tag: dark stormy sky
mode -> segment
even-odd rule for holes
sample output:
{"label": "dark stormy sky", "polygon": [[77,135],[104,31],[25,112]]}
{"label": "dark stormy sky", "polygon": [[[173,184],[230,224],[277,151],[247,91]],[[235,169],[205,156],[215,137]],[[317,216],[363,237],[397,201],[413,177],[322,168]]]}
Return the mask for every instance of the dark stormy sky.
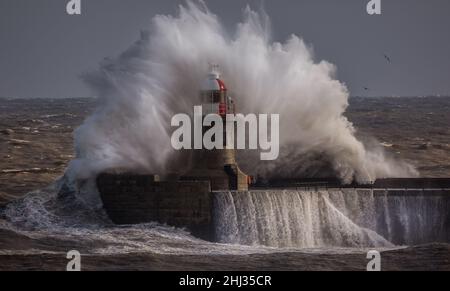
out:
{"label": "dark stormy sky", "polygon": [[[382,0],[382,16],[368,16],[365,7],[369,0],[244,0],[240,1],[206,0],[208,7],[221,18],[226,27],[232,30],[241,17],[243,9],[248,2],[252,8],[258,9],[262,3],[272,20],[274,40],[282,41],[292,33],[299,35],[315,48],[317,60],[325,59],[337,65],[338,79],[346,83],[352,95],[368,96],[450,95],[450,0]],[[139,37],[139,31],[148,27],[151,19],[155,14],[174,14],[182,1],[176,0],[82,0],[82,16],[70,16],[66,14],[65,7],[68,0],[0,0],[0,97],[67,97],[92,96],[78,76],[83,72],[95,69],[100,60],[107,56],[114,56],[124,50]],[[392,60],[391,64],[385,61],[383,54],[387,54]],[[372,89],[367,92],[364,87]]]}

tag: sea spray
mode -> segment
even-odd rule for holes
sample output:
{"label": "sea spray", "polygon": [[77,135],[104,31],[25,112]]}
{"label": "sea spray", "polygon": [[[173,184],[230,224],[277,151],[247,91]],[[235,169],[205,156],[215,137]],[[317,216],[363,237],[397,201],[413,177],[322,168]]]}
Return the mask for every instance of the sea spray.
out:
{"label": "sea spray", "polygon": [[170,120],[176,113],[189,113],[197,103],[199,87],[208,69],[208,63],[217,63],[236,103],[238,111],[244,113],[267,113],[280,115],[280,157],[274,161],[260,161],[255,152],[245,152],[238,155],[240,166],[249,174],[267,177],[279,176],[288,177],[333,175],[347,183],[355,179],[359,181],[372,181],[380,177],[399,177],[414,176],[417,172],[408,164],[388,160],[380,148],[368,151],[364,145],[354,137],[355,129],[343,114],[347,108],[349,94],[345,85],[335,79],[336,67],[325,61],[316,61],[311,48],[300,37],[293,35],[283,43],[271,41],[269,18],[263,13],[256,13],[247,7],[244,11],[243,21],[237,25],[234,33],[228,33],[216,15],[209,11],[204,3],[188,1],[180,7],[177,15],[158,15],[153,18],[150,29],[133,45],[118,57],[105,59],[97,72],[87,73],[84,77],[100,100],[98,109],[75,132],[76,159],[71,162],[69,172],[77,179],[87,179],[103,171],[116,168],[158,174],[176,171],[182,172],[189,167],[189,157],[173,150],[170,146],[171,127]]}

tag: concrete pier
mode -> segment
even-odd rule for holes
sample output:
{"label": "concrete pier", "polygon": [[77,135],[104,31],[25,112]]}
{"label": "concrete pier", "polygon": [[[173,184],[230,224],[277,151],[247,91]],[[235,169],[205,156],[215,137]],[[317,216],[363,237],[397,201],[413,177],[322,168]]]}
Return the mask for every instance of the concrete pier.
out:
{"label": "concrete pier", "polygon": [[203,239],[209,240],[213,240],[214,236],[212,217],[212,195],[210,181],[158,181],[157,176],[124,174],[119,175],[109,174],[103,174],[97,177],[97,185],[106,211],[111,220],[117,224],[135,224],[153,222],[157,222],[182,228],[186,228],[194,235]]}
{"label": "concrete pier", "polygon": [[[217,194],[228,190],[216,192],[211,189],[211,181],[199,179],[183,180],[160,181],[159,176],[149,175],[117,174],[103,174],[97,177],[97,185],[107,213],[113,222],[117,224],[133,224],[153,222],[153,221],[189,230],[193,235],[203,239],[212,241],[216,240],[214,216],[214,200]],[[351,190],[361,193],[361,195],[370,194],[374,197],[382,196],[390,198],[414,196],[419,197],[439,197],[442,204],[439,216],[444,218],[440,222],[446,228],[450,228],[450,186],[450,179],[391,179],[378,181],[370,187],[366,184],[353,188],[346,187],[318,186],[317,183],[307,184],[298,182],[294,184],[275,185],[276,187],[257,188],[249,189],[253,194],[266,191],[275,192],[279,190],[290,189],[286,191],[340,191],[345,192]],[[394,211],[396,207],[404,207],[393,200],[393,204],[388,206]],[[250,191],[231,191],[231,193],[247,193]],[[377,206],[376,211],[381,212],[381,206]],[[279,191],[279,195],[283,195],[283,191]],[[381,186],[392,186],[385,188]]]}

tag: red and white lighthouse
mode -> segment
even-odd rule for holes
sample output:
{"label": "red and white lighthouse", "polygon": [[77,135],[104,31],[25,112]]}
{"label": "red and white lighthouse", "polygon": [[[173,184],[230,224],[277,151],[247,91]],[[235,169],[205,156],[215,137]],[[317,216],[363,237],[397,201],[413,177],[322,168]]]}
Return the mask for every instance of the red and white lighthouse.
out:
{"label": "red and white lighthouse", "polygon": [[[233,100],[228,94],[226,84],[221,80],[217,65],[213,65],[209,73],[204,81],[201,85],[200,96],[203,118],[210,114],[217,114],[222,118],[223,124],[223,136],[224,148],[207,150],[209,149],[194,150],[193,159],[193,167],[186,176],[191,177],[195,177],[195,179],[205,179],[210,180],[212,190],[248,190],[248,185],[247,176],[239,168],[236,162],[235,155],[236,157],[234,146],[228,147],[226,142],[234,140],[233,134],[226,131],[227,114],[235,114],[235,106]],[[211,128],[207,126],[203,126],[203,134]]]}
{"label": "red and white lighthouse", "polygon": [[204,81],[202,85],[200,95],[201,93],[202,109],[203,115],[214,114],[218,114],[224,118],[227,114],[234,114],[235,112],[234,103],[231,97],[227,93],[227,88],[224,82],[220,78],[220,76],[217,65],[212,65],[211,70],[207,77]]}

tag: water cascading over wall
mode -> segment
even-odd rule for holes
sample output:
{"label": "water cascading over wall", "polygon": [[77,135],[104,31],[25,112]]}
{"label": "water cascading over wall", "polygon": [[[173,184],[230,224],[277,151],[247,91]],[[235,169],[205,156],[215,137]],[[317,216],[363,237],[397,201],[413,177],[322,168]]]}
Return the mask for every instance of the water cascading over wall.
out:
{"label": "water cascading over wall", "polygon": [[214,196],[214,214],[216,238],[218,242],[252,245],[264,245],[278,247],[300,247],[304,248],[327,247],[387,247],[395,245],[412,245],[430,242],[450,242],[450,190],[405,190],[337,189],[318,191],[290,190],[260,190],[241,192],[216,192]]}

